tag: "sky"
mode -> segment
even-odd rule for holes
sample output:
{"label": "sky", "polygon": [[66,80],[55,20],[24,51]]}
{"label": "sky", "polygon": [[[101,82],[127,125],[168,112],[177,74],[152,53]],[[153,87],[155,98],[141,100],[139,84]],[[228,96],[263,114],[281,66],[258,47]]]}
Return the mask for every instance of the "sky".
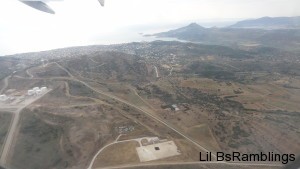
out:
{"label": "sky", "polygon": [[239,20],[267,16],[273,17],[280,16],[300,16],[300,0],[105,0],[105,7],[101,7],[97,0],[67,0],[59,2],[49,2],[48,4],[57,13],[54,15],[44,13],[31,8],[16,0],[0,0],[0,56],[11,54],[45,50],[73,46],[78,46],[100,44],[110,44],[141,40],[140,33],[154,33],[180,27],[188,24],[192,22],[214,26],[212,23],[222,22],[227,23]]}

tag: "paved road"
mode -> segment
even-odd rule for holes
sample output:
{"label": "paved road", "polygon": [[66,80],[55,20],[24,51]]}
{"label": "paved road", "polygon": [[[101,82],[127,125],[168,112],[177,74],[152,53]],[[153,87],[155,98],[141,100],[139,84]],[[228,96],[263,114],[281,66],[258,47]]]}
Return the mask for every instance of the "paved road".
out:
{"label": "paved road", "polygon": [[135,168],[139,167],[143,167],[152,166],[154,169],[156,165],[157,166],[166,166],[177,165],[175,166],[182,165],[194,165],[192,164],[199,165],[221,165],[219,164],[224,165],[224,166],[225,169],[226,167],[225,166],[230,166],[232,167],[237,166],[249,166],[249,168],[252,167],[274,167],[274,169],[281,169],[282,167],[282,165],[278,165],[274,164],[273,165],[269,164],[248,163],[230,163],[213,161],[211,162],[202,162],[198,161],[194,162],[159,162],[155,164],[156,163],[146,163],[123,165],[110,167],[94,168],[97,169],[123,169],[135,167]]}
{"label": "paved road", "polygon": [[7,135],[5,141],[3,148],[3,149],[0,160],[0,165],[4,166],[6,165],[6,161],[11,148],[18,124],[20,116],[21,111],[28,106],[41,98],[49,92],[52,90],[48,90],[48,91],[32,100],[16,110],[17,111],[13,112],[14,115],[12,121]]}
{"label": "paved road", "polygon": [[13,139],[17,125],[19,120],[19,116],[22,109],[20,109],[15,112],[13,112],[13,118],[8,132],[7,136],[5,140],[5,145],[4,143],[2,154],[0,160],[0,165],[6,166],[6,162],[9,151],[10,150]]}

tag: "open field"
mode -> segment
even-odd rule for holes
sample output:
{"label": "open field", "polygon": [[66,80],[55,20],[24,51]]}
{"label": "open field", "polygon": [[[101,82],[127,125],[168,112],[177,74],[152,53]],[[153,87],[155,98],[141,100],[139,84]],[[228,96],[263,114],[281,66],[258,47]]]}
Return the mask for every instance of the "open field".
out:
{"label": "open field", "polygon": [[[179,107],[180,111],[173,111],[167,108],[156,112],[158,116],[169,121],[178,128],[184,131],[193,138],[200,142],[212,151],[222,150],[225,151],[240,151],[245,152],[268,151],[273,151],[275,147],[280,152],[285,152],[287,149],[297,154],[300,147],[298,140],[292,144],[283,144],[270,137],[279,136],[285,133],[290,140],[298,139],[298,135],[299,125],[293,119],[299,119],[299,113],[292,111],[297,111],[299,105],[297,104],[298,97],[297,92],[291,92],[284,88],[274,84],[266,84],[246,85],[234,82],[222,82],[204,79],[205,80],[195,78],[185,80],[181,78],[161,79],[152,86],[143,86],[139,91],[142,97],[154,107],[154,109],[158,110],[166,105],[170,105],[176,103]],[[264,106],[267,101],[274,105],[279,101],[288,102],[294,106],[287,106],[290,104],[284,104],[284,107],[276,108]],[[289,118],[288,122],[282,122],[282,125],[275,125],[276,122],[282,121],[283,118]],[[251,107],[247,106],[247,102],[263,106]],[[201,125],[207,125],[206,131],[201,130]],[[260,127],[254,127],[259,120]],[[271,131],[275,133],[272,136],[267,133]],[[283,111],[287,113],[274,113],[277,111]],[[268,139],[263,138],[264,134],[268,136]]]}
{"label": "open field", "polygon": [[[154,139],[150,137],[145,137],[147,138],[143,138],[117,141],[106,146],[102,149],[100,153],[96,158],[92,168],[96,168],[112,166],[125,165],[138,165],[143,163],[147,164],[156,163],[169,163],[181,161],[184,162],[198,161],[199,155],[200,150],[190,145],[191,144],[183,139],[178,139],[174,141],[161,140],[161,143],[153,144],[144,140]],[[158,147],[160,149],[154,149]]]}
{"label": "open field", "polygon": [[104,167],[111,166],[115,166],[125,164],[138,164],[139,162],[139,158],[136,151],[136,147],[140,146],[139,145],[137,142],[133,141],[134,142],[130,142],[118,143],[113,145],[105,149],[97,158],[93,166],[93,168]]}
{"label": "open field", "polygon": [[69,77],[67,73],[54,63],[45,63],[47,64],[43,65],[29,69],[26,71],[29,76],[33,78],[34,77],[43,78],[60,77]]}
{"label": "open field", "polygon": [[287,84],[291,84],[287,81],[285,84],[280,83],[279,84],[280,80],[264,84],[260,84],[246,85],[238,83],[232,82],[229,84],[225,82],[220,82],[209,79],[195,78],[185,80],[181,79],[181,85],[184,87],[196,88],[204,92],[208,93],[215,94],[221,97],[228,97],[241,103],[247,108],[252,109],[262,109],[281,110],[296,111],[300,109],[298,102],[300,98],[297,87],[300,87],[299,81],[293,80],[292,84],[295,87],[291,88],[286,88]]}
{"label": "open field", "polygon": [[214,152],[219,151],[220,151],[220,149],[219,145],[214,136],[211,130],[207,124],[201,124],[198,126],[194,126],[189,129],[188,128],[187,134],[194,137],[201,145],[203,145]]}
{"label": "open field", "polygon": [[[15,168],[23,168],[23,167],[27,168],[38,169],[42,167],[50,168],[53,163],[61,167],[65,165],[65,161],[61,161],[62,153],[59,146],[59,143],[62,132],[62,128],[48,124],[42,120],[36,115],[29,112],[23,112],[21,116],[21,126],[14,149],[15,150],[12,156],[13,160],[11,163],[10,167]],[[32,161],[29,163],[25,162],[27,161]]]}
{"label": "open field", "polygon": [[92,98],[81,96],[82,97],[78,97],[70,95],[69,89],[66,83],[62,82],[59,82],[54,90],[52,91],[46,96],[40,100],[39,100],[38,104],[40,105],[52,107],[51,106],[61,107],[62,106],[76,106],[87,104],[95,104],[95,100],[92,99]]}
{"label": "open field", "polygon": [[[32,161],[37,161],[29,164],[25,168],[41,168],[41,165],[51,168],[52,166],[69,167],[76,165],[83,167],[88,163],[90,158],[97,149],[97,147],[100,147],[109,142],[117,135],[115,128],[121,122],[127,122],[126,118],[117,113],[111,113],[115,111],[109,107],[102,105],[104,106],[80,106],[71,108],[59,108],[57,109],[41,108],[30,110],[23,112],[22,117],[19,136],[14,149],[14,153],[12,157],[14,160],[10,162],[13,167],[18,168],[22,166],[24,167],[24,162],[29,160]],[[43,163],[40,163],[42,160],[47,160]]]}

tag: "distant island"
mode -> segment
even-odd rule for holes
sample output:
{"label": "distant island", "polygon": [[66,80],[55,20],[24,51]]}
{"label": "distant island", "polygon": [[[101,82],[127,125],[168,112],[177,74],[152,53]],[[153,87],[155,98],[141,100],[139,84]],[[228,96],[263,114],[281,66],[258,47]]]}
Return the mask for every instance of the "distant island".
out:
{"label": "distant island", "polygon": [[[247,46],[262,46],[276,48],[285,50],[290,51],[295,51],[299,52],[300,36],[300,29],[296,29],[296,25],[300,23],[300,17],[287,17],[269,18],[266,17],[255,20],[251,20],[241,21],[235,24],[228,27],[222,28],[207,28],[203,27],[196,23],[192,23],[187,26],[165,32],[157,33],[149,36],[155,36],[159,38],[167,37],[170,38],[175,38],[192,42],[196,42],[205,44],[220,45],[228,46],[232,47]],[[289,27],[288,25],[292,25],[292,22],[294,26]],[[272,25],[274,29],[271,29]],[[263,28],[269,28],[267,29],[261,29]]]}
{"label": "distant island", "polygon": [[238,22],[235,24],[228,27],[232,28],[248,28],[267,29],[300,29],[300,16],[296,16],[298,17],[263,17],[258,19],[246,20]]}

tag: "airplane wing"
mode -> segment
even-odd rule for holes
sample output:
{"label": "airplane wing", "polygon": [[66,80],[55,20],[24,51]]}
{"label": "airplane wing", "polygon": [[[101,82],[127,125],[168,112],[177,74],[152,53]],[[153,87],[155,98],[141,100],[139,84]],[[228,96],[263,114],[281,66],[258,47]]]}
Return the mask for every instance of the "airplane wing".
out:
{"label": "airplane wing", "polygon": [[104,0],[97,0],[100,2],[101,6],[104,6]]}
{"label": "airplane wing", "polygon": [[[31,7],[44,12],[52,14],[55,14],[55,11],[50,8],[46,3],[46,2],[51,1],[61,1],[59,0],[18,0],[25,4]],[[104,6],[104,0],[97,0],[100,2],[101,6]]]}
{"label": "airplane wing", "polygon": [[55,11],[50,8],[47,4],[41,1],[20,1],[27,5],[38,10],[48,13],[53,14],[55,14]]}

